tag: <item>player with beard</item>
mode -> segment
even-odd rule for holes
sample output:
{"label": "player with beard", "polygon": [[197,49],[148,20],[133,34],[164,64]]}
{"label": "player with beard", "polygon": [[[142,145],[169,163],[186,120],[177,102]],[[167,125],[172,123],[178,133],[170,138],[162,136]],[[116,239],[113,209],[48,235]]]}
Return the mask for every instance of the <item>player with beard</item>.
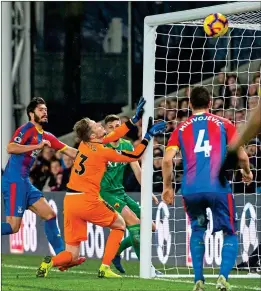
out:
{"label": "player with beard", "polygon": [[61,142],[52,134],[43,130],[43,125],[48,122],[48,117],[46,103],[41,97],[36,97],[32,99],[27,108],[28,122],[17,129],[7,147],[7,151],[11,155],[3,173],[2,180],[2,191],[4,198],[6,221],[1,223],[1,235],[7,235],[15,233],[19,231],[23,215],[25,210],[29,209],[39,216],[45,221],[44,225],[47,238],[49,242],[52,246],[56,254],[60,253],[64,248],[64,244],[57,226],[56,219],[56,214],[38,189],[31,184],[29,177],[30,170],[38,154],[40,153],[44,146],[48,146],[60,151],[74,159],[77,153],[77,150],[68,146]]}

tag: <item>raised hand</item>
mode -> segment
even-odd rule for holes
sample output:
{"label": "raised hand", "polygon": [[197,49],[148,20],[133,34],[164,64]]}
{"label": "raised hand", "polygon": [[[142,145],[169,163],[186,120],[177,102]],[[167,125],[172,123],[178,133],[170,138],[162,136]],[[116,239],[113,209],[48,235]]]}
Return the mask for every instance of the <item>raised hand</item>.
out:
{"label": "raised hand", "polygon": [[141,97],[137,106],[135,114],[131,119],[134,124],[136,124],[141,118],[144,112],[144,108],[143,108],[146,102],[147,101],[143,98],[145,97]]}
{"label": "raised hand", "polygon": [[151,117],[149,117],[148,126],[147,131],[144,137],[145,138],[149,140],[154,136],[162,133],[165,132],[166,128],[166,122],[162,121],[157,123],[153,125],[153,118]]}

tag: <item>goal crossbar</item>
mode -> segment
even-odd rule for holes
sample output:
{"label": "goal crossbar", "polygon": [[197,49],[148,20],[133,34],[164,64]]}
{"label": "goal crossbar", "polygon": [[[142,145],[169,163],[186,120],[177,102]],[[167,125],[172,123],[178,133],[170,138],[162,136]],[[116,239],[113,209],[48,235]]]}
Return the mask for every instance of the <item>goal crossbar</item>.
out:
{"label": "goal crossbar", "polygon": [[235,14],[254,11],[261,9],[261,2],[251,2],[253,1],[241,2],[237,2],[226,4],[212,6],[189,10],[180,11],[171,13],[167,13],[155,15],[147,16],[144,20],[144,24],[150,26],[156,26],[161,25],[172,24],[187,21],[191,21],[204,18],[209,14],[218,12],[225,15],[229,12],[229,14]]}

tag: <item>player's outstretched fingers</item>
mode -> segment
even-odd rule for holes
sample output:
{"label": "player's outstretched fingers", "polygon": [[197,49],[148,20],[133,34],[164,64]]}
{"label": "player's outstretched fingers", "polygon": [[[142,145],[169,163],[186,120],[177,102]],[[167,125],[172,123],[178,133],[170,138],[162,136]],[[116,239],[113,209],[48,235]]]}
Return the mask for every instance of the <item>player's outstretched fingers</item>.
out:
{"label": "player's outstretched fingers", "polygon": [[143,108],[146,102],[147,101],[143,98],[145,97],[141,97],[137,106],[135,114],[132,118],[132,122],[135,124],[141,119],[144,112],[144,108]]}

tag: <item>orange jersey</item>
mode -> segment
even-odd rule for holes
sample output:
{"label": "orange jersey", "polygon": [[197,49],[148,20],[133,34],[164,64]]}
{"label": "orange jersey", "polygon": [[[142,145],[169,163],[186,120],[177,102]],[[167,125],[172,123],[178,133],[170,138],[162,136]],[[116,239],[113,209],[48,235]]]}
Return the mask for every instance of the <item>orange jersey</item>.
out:
{"label": "orange jersey", "polygon": [[117,128],[112,132],[106,135],[103,139],[102,143],[105,144],[116,141],[120,138],[124,136],[131,128],[135,127],[131,121],[132,120],[128,120],[128,121],[124,123],[119,127]]}
{"label": "orange jersey", "polygon": [[99,196],[100,187],[100,183],[105,171],[106,171],[106,166],[109,161],[116,162],[132,162],[138,160],[142,155],[148,145],[148,141],[145,138],[135,149],[134,151],[118,151],[111,148],[105,148],[101,143],[81,142],[78,151],[78,153],[73,166],[69,182],[67,185],[68,188],[78,192],[85,192],[88,196],[88,200],[97,200]]}

